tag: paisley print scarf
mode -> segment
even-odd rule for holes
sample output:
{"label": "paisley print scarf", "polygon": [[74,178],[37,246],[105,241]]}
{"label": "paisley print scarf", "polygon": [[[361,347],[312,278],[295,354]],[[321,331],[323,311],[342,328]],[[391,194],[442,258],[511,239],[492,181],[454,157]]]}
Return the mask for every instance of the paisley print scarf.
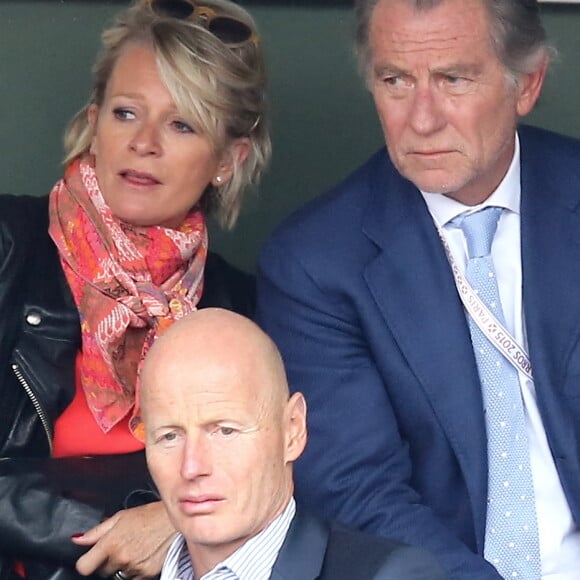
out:
{"label": "paisley print scarf", "polygon": [[207,251],[207,233],[204,215],[199,209],[193,209],[177,230],[158,226],[140,227],[121,222],[113,216],[101,193],[94,170],[89,160],[77,160],[69,166],[63,179],[56,184],[50,195],[50,234],[58,249],[62,265],[80,315],[82,340],[81,383],[90,409],[99,427],[106,433],[132,411],[129,427],[136,437],[143,440],[144,435],[139,408],[138,374],[142,360],[155,339],[171,324],[195,309],[203,289],[203,274]]}

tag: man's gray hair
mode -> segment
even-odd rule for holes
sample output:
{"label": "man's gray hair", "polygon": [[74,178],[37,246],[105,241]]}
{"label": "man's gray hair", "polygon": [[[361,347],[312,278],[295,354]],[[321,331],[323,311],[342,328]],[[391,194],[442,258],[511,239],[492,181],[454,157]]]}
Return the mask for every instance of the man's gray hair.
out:
{"label": "man's gray hair", "polygon": [[[540,15],[538,0],[480,0],[486,6],[490,19],[490,41],[499,59],[503,64],[509,76],[515,79],[521,74],[534,71],[542,60],[556,54],[555,48],[548,43]],[[360,69],[365,78],[369,78],[372,55],[369,38],[369,30],[374,9],[380,1],[391,1],[389,0],[355,0],[355,46]],[[419,11],[434,8],[447,0],[402,0]]]}

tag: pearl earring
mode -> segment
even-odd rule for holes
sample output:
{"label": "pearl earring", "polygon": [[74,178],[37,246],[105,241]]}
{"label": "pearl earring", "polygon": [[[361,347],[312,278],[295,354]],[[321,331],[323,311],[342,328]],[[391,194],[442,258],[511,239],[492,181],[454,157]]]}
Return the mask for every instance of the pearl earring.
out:
{"label": "pearl earring", "polygon": [[216,182],[219,184],[221,184],[223,180],[222,176],[218,175],[217,177],[216,175]]}

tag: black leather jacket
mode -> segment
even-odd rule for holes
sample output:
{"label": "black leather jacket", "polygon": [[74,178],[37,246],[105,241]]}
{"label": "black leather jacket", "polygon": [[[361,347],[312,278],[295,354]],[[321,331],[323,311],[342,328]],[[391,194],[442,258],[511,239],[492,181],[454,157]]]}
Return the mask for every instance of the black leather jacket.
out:
{"label": "black leather jacket", "polygon": [[[71,542],[70,535],[89,529],[105,517],[132,503],[140,503],[142,495],[133,492],[153,489],[142,452],[125,455],[56,459],[50,459],[54,421],[72,400],[75,390],[75,359],[80,346],[80,333],[78,313],[63,273],[55,246],[48,235],[48,197],[0,196],[0,580],[12,579],[11,560],[16,557],[26,562],[28,576],[34,580],[69,580],[82,578],[74,572],[74,563],[84,550]],[[230,309],[251,317],[254,311],[255,293],[253,277],[235,269],[215,254],[210,253],[206,264],[204,293],[199,307],[217,306]]]}

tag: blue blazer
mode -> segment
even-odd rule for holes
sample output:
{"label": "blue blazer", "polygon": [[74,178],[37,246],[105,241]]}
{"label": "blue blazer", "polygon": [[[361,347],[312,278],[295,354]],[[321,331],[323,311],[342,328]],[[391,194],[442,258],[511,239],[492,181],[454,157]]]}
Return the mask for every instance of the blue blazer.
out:
{"label": "blue blazer", "polygon": [[274,565],[270,580],[443,580],[447,577],[431,555],[419,548],[404,545],[326,523],[298,509]]}
{"label": "blue blazer", "polygon": [[[420,192],[397,172],[384,149],[335,189],[315,200],[284,222],[262,250],[258,286],[258,320],[280,347],[293,389],[303,391],[308,402],[310,439],[305,454],[296,467],[297,499],[326,516],[340,519],[363,529],[424,547],[439,557],[454,578],[499,579],[497,571],[482,558],[486,512],[487,466],[486,439],[481,392],[467,322],[442,245]],[[529,127],[521,127],[521,227],[524,313],[538,404],[557,469],[575,521],[580,523],[580,141]]]}

